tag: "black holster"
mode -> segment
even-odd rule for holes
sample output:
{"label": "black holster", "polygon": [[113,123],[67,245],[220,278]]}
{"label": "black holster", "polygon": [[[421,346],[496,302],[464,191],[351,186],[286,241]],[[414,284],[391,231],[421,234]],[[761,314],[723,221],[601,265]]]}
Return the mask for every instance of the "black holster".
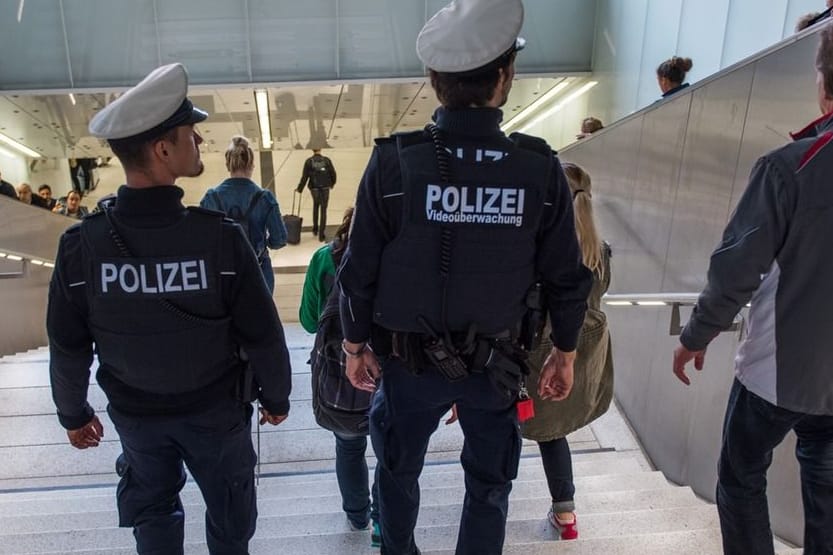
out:
{"label": "black holster", "polygon": [[238,378],[235,383],[235,390],[234,395],[236,399],[244,403],[250,403],[256,401],[258,397],[258,385],[255,379],[254,373],[247,355],[241,346],[237,353],[239,372]]}

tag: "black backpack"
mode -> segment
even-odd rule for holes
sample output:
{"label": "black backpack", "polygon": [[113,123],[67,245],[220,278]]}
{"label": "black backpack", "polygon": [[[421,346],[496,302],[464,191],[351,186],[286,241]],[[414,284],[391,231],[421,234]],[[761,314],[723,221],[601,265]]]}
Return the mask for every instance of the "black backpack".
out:
{"label": "black backpack", "polygon": [[373,394],[353,387],[345,374],[345,355],[342,350],[343,333],[339,313],[339,287],[333,286],[328,297],[325,307],[319,318],[315,341],[310,357],[312,388],[312,405],[316,422],[322,427],[334,432],[348,434],[369,434],[368,415]]}
{"label": "black backpack", "polygon": [[228,209],[226,209],[219,194],[214,190],[210,191],[216,203],[219,210],[225,213],[227,217],[233,220],[241,226],[245,234],[260,261],[266,253],[266,249],[265,244],[261,250],[252,242],[249,218],[252,212],[265,193],[265,189],[260,189],[253,195],[245,212],[242,211],[240,206],[235,205]]}
{"label": "black backpack", "polygon": [[311,188],[326,188],[332,185],[328,161],[325,157],[319,156],[313,156],[310,165],[312,171],[311,174]]}

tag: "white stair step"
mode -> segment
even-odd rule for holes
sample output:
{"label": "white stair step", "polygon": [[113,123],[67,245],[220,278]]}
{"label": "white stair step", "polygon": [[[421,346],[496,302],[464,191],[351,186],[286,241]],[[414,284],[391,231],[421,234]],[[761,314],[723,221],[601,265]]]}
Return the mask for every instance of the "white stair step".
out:
{"label": "white stair step", "polygon": [[[713,529],[717,527],[717,517],[715,507],[704,505],[691,507],[593,514],[584,515],[580,523],[582,538],[587,539],[628,536],[635,530],[650,530],[655,533],[702,529]],[[360,553],[367,549],[368,532],[355,533],[331,528],[325,534],[306,534],[281,524],[284,517],[277,517],[273,522],[268,518],[259,520],[257,532],[250,548],[251,554],[266,553]],[[129,530],[110,528],[95,530],[75,530],[64,533],[50,533],[6,535],[0,545],[0,553],[33,553],[66,550],[68,546],[75,550],[109,548],[113,551],[119,549],[129,549],[134,543]],[[544,518],[524,520],[509,520],[506,531],[507,544],[549,541],[556,538],[556,533]],[[453,549],[456,542],[458,525],[455,519],[455,525],[419,526],[416,532],[418,545],[424,550]],[[198,526],[188,526],[186,530],[186,540],[198,544],[188,549],[205,548],[197,537]]]}
{"label": "white stair step", "polygon": [[[83,489],[58,492],[37,492],[37,497],[30,494],[13,494],[0,496],[0,516],[71,513],[79,510],[96,511],[110,510],[114,505],[115,487],[105,488],[96,488],[85,495]],[[299,498],[312,498],[322,495],[338,495],[338,489],[334,476],[327,479],[313,480],[292,484],[284,484],[279,480],[263,479],[258,488],[258,494],[261,499],[272,498],[292,499]],[[600,462],[590,459],[574,463],[574,474],[577,484],[584,482],[587,477],[602,476],[615,472],[626,474],[644,474],[650,477],[643,479],[654,484],[664,480],[661,473],[641,473],[638,462],[627,459],[615,461],[615,469],[609,460]],[[463,491],[463,473],[459,468],[425,473],[420,482],[425,495],[433,495],[434,490],[452,487],[456,490]],[[519,468],[519,479],[514,483],[513,492],[517,496],[528,489],[527,481],[532,481],[535,488],[546,487],[540,461],[530,460]],[[181,493],[182,502],[187,505],[201,502],[201,495],[194,482],[189,482]],[[607,487],[616,488],[618,477],[602,482]],[[621,485],[631,487],[630,482]],[[51,496],[47,493],[61,494]]]}
{"label": "white stair step", "polygon": [[[291,500],[275,498],[258,500],[259,525],[291,530],[294,534],[319,534],[337,531],[348,532],[346,519],[341,510],[341,498],[336,495]],[[663,509],[703,505],[703,501],[697,498],[689,488],[669,487],[659,489],[612,491],[594,491],[585,487],[576,500],[578,514],[584,515],[642,509]],[[0,537],[10,534],[20,535],[77,530],[113,528],[117,526],[117,515],[114,508],[106,511],[0,517]],[[462,506],[462,491],[455,490],[449,495],[426,495],[421,506],[419,526],[435,526],[458,521]],[[509,520],[524,520],[538,518],[546,514],[550,504],[548,493],[539,483],[537,488],[531,488],[519,496],[510,496]],[[204,506],[201,502],[185,506],[186,522],[196,530],[203,530]]]}

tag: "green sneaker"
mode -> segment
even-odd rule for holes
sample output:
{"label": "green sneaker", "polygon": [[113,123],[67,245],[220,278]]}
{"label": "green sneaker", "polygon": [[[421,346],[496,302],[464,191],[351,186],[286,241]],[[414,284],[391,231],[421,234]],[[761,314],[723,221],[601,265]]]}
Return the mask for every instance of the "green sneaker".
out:
{"label": "green sneaker", "polygon": [[381,532],[380,527],[378,522],[374,521],[373,520],[371,530],[371,547],[381,547]]}

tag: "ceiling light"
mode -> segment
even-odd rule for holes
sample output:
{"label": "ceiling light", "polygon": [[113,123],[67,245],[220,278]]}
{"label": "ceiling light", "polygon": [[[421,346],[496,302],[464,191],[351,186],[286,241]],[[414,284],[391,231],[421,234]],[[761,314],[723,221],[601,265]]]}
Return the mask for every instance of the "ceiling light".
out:
{"label": "ceiling light", "polygon": [[640,306],[666,306],[666,303],[663,301],[637,301],[636,304]]}
{"label": "ceiling light", "polygon": [[556,104],[519,129],[520,132],[524,132],[535,125],[548,118],[560,110],[572,101],[581,96],[598,84],[598,81],[590,81],[571,93],[560,102]]}
{"label": "ceiling light", "polygon": [[24,259],[21,257],[16,255],[8,254],[7,253],[6,257],[8,260],[17,261],[21,261]]}
{"label": "ceiling light", "polygon": [[22,20],[24,5],[25,0],[19,0],[19,3],[17,13],[17,21],[19,24]]}
{"label": "ceiling light", "polygon": [[42,156],[39,153],[17,141],[1,133],[0,134],[0,142],[4,143],[9,146],[30,157],[35,158],[39,158]]}
{"label": "ceiling light", "polygon": [[50,268],[54,268],[54,264],[53,263],[45,262],[43,266],[46,267]]}
{"label": "ceiling light", "polygon": [[533,102],[501,126],[501,130],[505,132],[519,123],[539,108],[551,100],[572,82],[573,78],[563,78],[562,80]]}
{"label": "ceiling light", "polygon": [[34,265],[40,266],[44,264],[44,261],[35,259],[32,259],[31,262]]}
{"label": "ceiling light", "polygon": [[264,89],[258,89],[254,91],[257,115],[261,137],[261,149],[271,149],[272,143],[271,123],[270,118],[268,92]]}
{"label": "ceiling light", "polygon": [[606,301],[606,304],[610,306],[632,306],[633,303],[630,301]]}
{"label": "ceiling light", "polygon": [[75,97],[73,93],[69,93],[69,95],[68,95],[73,106],[77,105],[76,104],[76,100]]}

